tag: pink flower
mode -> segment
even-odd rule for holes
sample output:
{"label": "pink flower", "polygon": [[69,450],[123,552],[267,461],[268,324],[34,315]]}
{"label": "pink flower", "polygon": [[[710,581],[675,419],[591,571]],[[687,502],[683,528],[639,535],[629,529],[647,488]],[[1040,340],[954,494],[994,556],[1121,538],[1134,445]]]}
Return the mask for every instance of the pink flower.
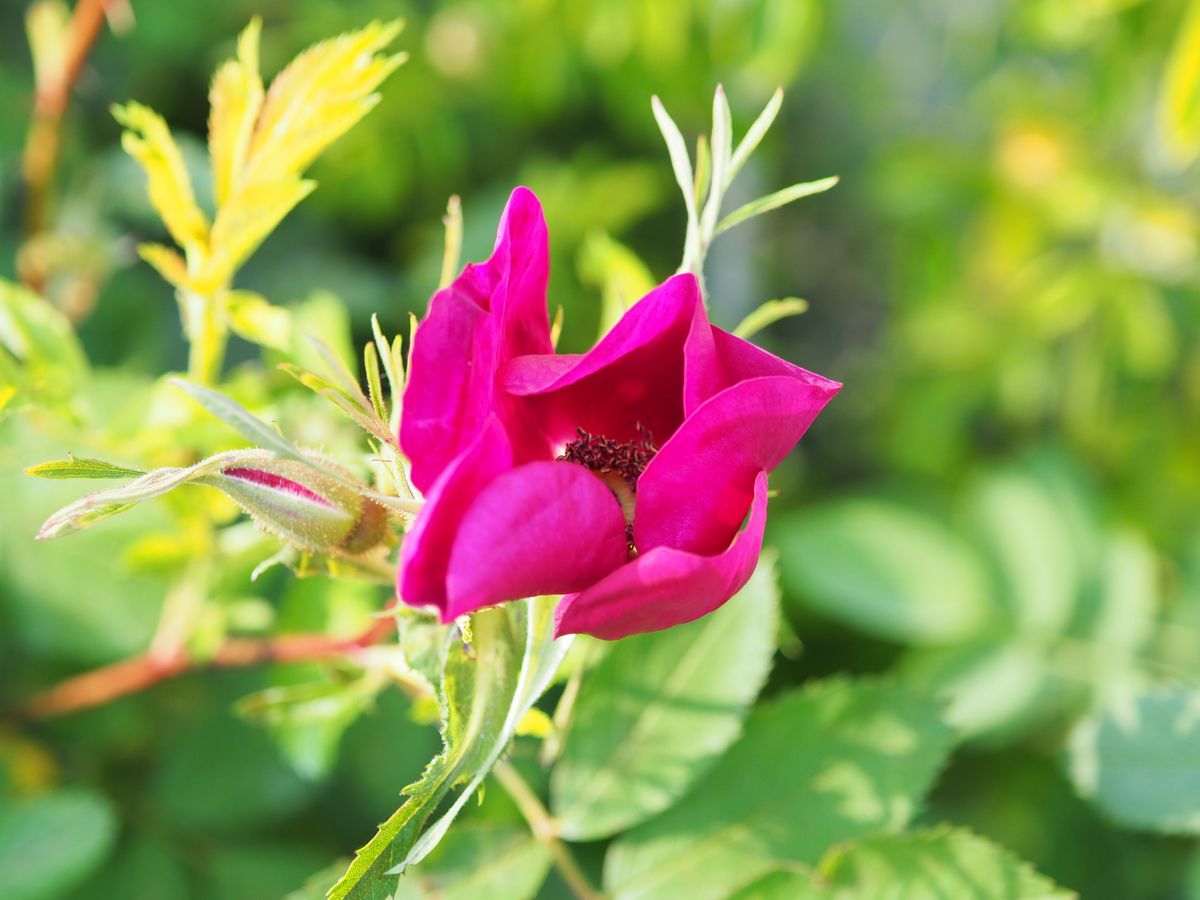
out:
{"label": "pink flower", "polygon": [[426,503],[403,545],[398,583],[399,595],[410,604],[435,606],[444,621],[489,605],[540,594],[565,594],[557,610],[557,634],[586,633],[607,639],[672,627],[717,609],[747,582],[758,560],[766,517],[767,475],[789,452],[841,385],[783,361],[709,324],[694,276],[676,275],[639,301],[595,347],[583,355],[553,353],[546,304],[548,269],[547,233],[540,205],[528,188],[517,189],[505,210],[492,258],[468,267],[454,284],[436,294],[415,338],[399,438]]}

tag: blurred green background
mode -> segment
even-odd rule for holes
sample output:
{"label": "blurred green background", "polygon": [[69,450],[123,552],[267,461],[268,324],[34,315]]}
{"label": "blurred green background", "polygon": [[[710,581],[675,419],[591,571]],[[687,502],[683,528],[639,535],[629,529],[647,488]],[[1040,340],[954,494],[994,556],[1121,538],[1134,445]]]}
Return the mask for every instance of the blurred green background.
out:
{"label": "blurred green background", "polygon": [[[657,93],[689,137],[708,129],[713,87],[726,85],[739,135],[778,84],[787,90],[781,117],[734,188],[733,204],[797,181],[839,174],[838,188],[754,220],[719,240],[707,262],[713,320],[729,328],[770,297],[804,296],[811,310],[758,336],[770,350],[847,385],[778,474],[769,539],[779,550],[787,621],[796,638],[777,661],[769,691],[829,672],[890,672],[946,691],[952,721],[971,737],[940,780],[926,814],[992,836],[1083,897],[1200,898],[1200,864],[1192,837],[1155,835],[1122,802],[1081,798],[1063,758],[1064,737],[1095,704],[1147,681],[1196,682],[1200,650],[1200,176],[1165,153],[1156,112],[1186,4],[1172,0],[844,0],[401,2],[131,0],[137,25],[119,37],[105,30],[84,70],[67,116],[55,197],[56,253],[80,279],[51,285],[51,295],[74,319],[93,367],[74,424],[35,408],[0,420],[0,704],[7,708],[58,678],[144,650],[170,587],[198,552],[165,500],[59,544],[33,545],[37,524],[80,487],[24,478],[21,467],[98,446],[136,463],[174,459],[152,378],[183,367],[186,353],[170,288],[132,252],[135,241],[162,239],[135,164],[122,152],[109,104],[135,98],[162,113],[201,172],[209,77],[251,15],[263,15],[263,71],[271,75],[308,44],[379,17],[408,20],[398,44],[413,56],[383,87],[383,103],[312,167],[320,186],[267,241],[238,278],[341,346],[361,345],[375,311],[389,335],[420,313],[438,278],[446,197],[463,197],[467,260],[486,256],[502,202],[515,184],[529,184],[544,201],[551,232],[551,304],[565,307],[564,349],[581,350],[595,337],[606,270],[605,235],[633,248],[659,280],[675,270],[682,247],[684,212],[648,102]],[[11,798],[38,798],[46,831],[79,830],[51,880],[19,894],[23,855],[5,851],[6,808],[0,804],[0,896],[277,898],[363,842],[438,746],[396,690],[379,693],[369,716],[341,694],[336,715],[274,729],[232,711],[248,693],[315,678],[315,665],[190,675],[98,710],[37,724],[0,716],[0,789]],[[203,630],[355,630],[385,595],[379,589],[272,574],[251,586],[247,573],[271,548],[250,529],[225,529]],[[33,85],[21,4],[8,0],[0,22],[0,275],[15,280],[23,198],[19,167]],[[240,342],[230,350],[239,391],[275,392],[283,423],[312,446],[356,447],[335,417],[313,419],[301,388],[259,365],[260,350]],[[491,793],[476,817],[508,822],[513,811]],[[212,422],[213,449],[232,438]]]}

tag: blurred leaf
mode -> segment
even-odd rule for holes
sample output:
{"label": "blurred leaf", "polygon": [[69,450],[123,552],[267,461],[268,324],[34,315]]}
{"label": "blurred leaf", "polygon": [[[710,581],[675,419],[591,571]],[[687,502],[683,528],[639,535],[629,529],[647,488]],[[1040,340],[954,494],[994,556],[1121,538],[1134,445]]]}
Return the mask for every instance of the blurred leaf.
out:
{"label": "blurred leaf", "polygon": [[1110,818],[1127,827],[1147,829],[1173,834],[1200,834],[1200,691],[1184,687],[1162,687],[1110,705],[1106,711],[1090,716],[1078,725],[1070,740],[1069,771],[1079,793],[1091,799]]}
{"label": "blurred leaf", "polygon": [[945,524],[916,510],[880,500],[852,499],[834,502],[776,519],[773,541],[780,547],[780,569],[785,590],[796,600],[829,617],[887,640],[924,645],[957,642],[984,629],[992,620],[993,610],[986,570],[969,545]]}
{"label": "blurred leaf", "polygon": [[25,468],[25,474],[36,477],[55,479],[85,478],[96,479],[126,479],[146,474],[141,470],[128,468],[92,458],[69,455],[69,459],[50,461]]}
{"label": "blurred leaf", "polygon": [[1157,122],[1163,146],[1172,162],[1180,169],[1188,165],[1200,154],[1200,1],[1191,0],[1185,9],[1168,57],[1158,100]]}
{"label": "blurred leaf", "polygon": [[[447,647],[441,686],[443,752],[430,763],[420,781],[404,789],[408,799],[358,854],[345,875],[331,891],[331,900],[383,900],[392,894],[396,875],[419,862],[433,849],[507,747],[521,718],[547,686],[571,641],[553,639],[553,609],[557,598],[539,598],[481,611],[471,618],[473,637],[469,650],[456,640]],[[462,787],[447,810],[427,828],[426,824],[455,787]]]}
{"label": "blurred leaf", "polygon": [[581,280],[588,284],[598,286],[602,293],[599,335],[607,334],[630,307],[655,287],[655,280],[643,261],[630,249],[602,232],[591,232],[580,247],[578,263]]}
{"label": "blurred leaf", "polygon": [[298,842],[267,844],[243,841],[221,847],[218,852],[210,857],[199,896],[217,898],[221,900],[263,900],[281,897],[297,885],[304,882],[322,869],[323,857],[320,852],[309,849]]}
{"label": "blurred leaf", "polygon": [[344,733],[370,706],[383,684],[378,678],[358,678],[344,682],[332,681],[313,682],[269,688],[243,698],[237,703],[236,712],[253,723],[268,728],[283,753],[301,776],[314,781],[326,775],[337,759],[337,749]]}
{"label": "blurred leaf", "polygon": [[605,887],[617,898],[725,898],[777,868],[790,864],[815,865],[834,845],[853,838],[900,829],[911,819],[950,750],[951,732],[940,722],[934,701],[899,684],[835,680],[792,691],[752,712],[743,736],[685,799],[659,816],[620,836],[610,849],[605,868]]}
{"label": "blurred leaf", "polygon": [[869,897],[901,897],[907,900],[940,900],[953,897],[975,900],[1066,900],[1076,894],[1059,888],[1007,851],[982,837],[961,829],[940,828],[907,835],[873,837],[835,850],[821,865],[820,872],[827,884],[818,896],[848,900]]}
{"label": "blurred leaf", "polygon": [[187,875],[179,859],[164,840],[139,836],[123,840],[118,852],[108,865],[89,881],[79,895],[89,900],[188,900],[191,896]]}
{"label": "blurred leaf", "polygon": [[778,598],[773,561],[764,559],[745,588],[721,609],[697,621],[662,632],[634,636],[617,642],[596,668],[585,676],[564,750],[552,777],[552,810],[568,840],[595,840],[629,828],[671,805],[695,782],[738,735],[742,720],[766,678],[774,649]]}
{"label": "blurred leaf", "polygon": [[550,852],[546,845],[535,840],[526,826],[484,822],[465,822],[453,829],[429,857],[401,878],[394,900],[473,900],[485,897],[489,900],[529,900],[537,894],[552,864]]}
{"label": "blurred leaf", "polygon": [[179,378],[173,378],[170,382],[185,391],[211,414],[237,431],[255,446],[271,451],[281,457],[300,460],[306,459],[298,449],[275,429],[271,428],[230,397],[208,388]]}
{"label": "blurred leaf", "polygon": [[[312,797],[316,787],[299,777],[278,752],[267,734],[223,711],[201,720],[195,718],[178,737],[153,776],[153,797],[162,814],[174,827],[206,832],[245,829],[285,821],[297,815]],[[303,879],[297,877],[289,888]]]}
{"label": "blurred leaf", "polygon": [[745,317],[732,332],[737,337],[747,339],[777,321],[806,312],[809,307],[808,301],[800,298],[791,297],[767,301]]}
{"label": "blurred leaf", "polygon": [[1074,523],[1064,505],[1034,476],[1018,469],[1000,469],[988,472],[978,482],[972,496],[975,518],[998,561],[1005,584],[1005,594],[1018,630],[1041,636],[1057,635],[1066,627],[1074,611],[1082,577],[1081,563],[1074,541]]}
{"label": "blurred leaf", "polygon": [[40,795],[25,801],[0,800],[0,889],[7,900],[37,900],[56,897],[81,883],[102,864],[110,851],[116,835],[117,823],[111,806],[102,795],[85,789],[68,789]]}
{"label": "blurred leaf", "polygon": [[795,184],[745,204],[726,216],[716,227],[714,237],[749,219],[778,208],[799,199],[829,190],[838,183],[838,175],[813,181]]}
{"label": "blurred leaf", "polygon": [[290,347],[292,334],[291,316],[286,308],[274,305],[261,296],[250,291],[231,291],[227,298],[230,327],[239,336],[254,343],[285,351]]}
{"label": "blurred leaf", "polygon": [[25,288],[0,279],[0,391],[10,395],[5,405],[23,397],[53,407],[71,402],[88,375],[87,361],[70,322],[45,300]]}

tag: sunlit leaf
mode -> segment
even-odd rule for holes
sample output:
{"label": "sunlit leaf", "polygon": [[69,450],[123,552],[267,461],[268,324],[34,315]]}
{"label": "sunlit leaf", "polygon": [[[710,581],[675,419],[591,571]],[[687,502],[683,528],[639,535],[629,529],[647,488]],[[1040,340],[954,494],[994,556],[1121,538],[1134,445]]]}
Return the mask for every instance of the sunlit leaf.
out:
{"label": "sunlit leaf", "polygon": [[805,313],[809,307],[808,301],[800,298],[791,297],[766,301],[742,320],[733,330],[733,334],[740,338],[747,339],[774,323],[783,319]]}
{"label": "sunlit leaf", "polygon": [[778,208],[799,199],[823,192],[835,186],[839,180],[836,175],[814,181],[796,184],[750,202],[738,208],[723,219],[716,227],[714,237],[749,219]]}
{"label": "sunlit leaf", "polygon": [[238,38],[236,59],[227,61],[217,70],[210,89],[209,148],[213,174],[215,199],[218,207],[225,203],[244,169],[264,95],[258,60],[261,19],[255,17]]}
{"label": "sunlit leaf", "polygon": [[579,251],[579,264],[580,276],[586,283],[600,287],[602,294],[599,334],[605,335],[633,304],[655,288],[655,280],[645,263],[629,248],[602,232],[593,232],[586,237]]}
{"label": "sunlit leaf", "polygon": [[122,147],[140,163],[147,174],[149,199],[171,235],[180,246],[190,250],[205,248],[210,227],[198,207],[184,161],[165,121],[155,111],[135,102],[112,107],[112,114],[125,129],[122,138]]}
{"label": "sunlit leaf", "polygon": [[660,815],[620,836],[610,848],[605,867],[605,887],[618,900],[637,898],[723,900],[777,868],[789,865],[815,866],[830,848],[850,839],[901,829],[912,817],[950,750],[950,730],[940,722],[936,703],[924,694],[898,684],[835,680],[792,691],[754,710],[747,722],[743,736],[683,800]]}
{"label": "sunlit leaf", "polygon": [[1200,153],[1200,0],[1191,0],[1184,13],[1168,57],[1158,100],[1158,127],[1164,148],[1175,165],[1181,168],[1193,162]]}
{"label": "sunlit leaf", "polygon": [[293,331],[290,313],[286,308],[274,305],[260,295],[253,292],[238,290],[229,293],[227,300],[230,327],[239,336],[254,343],[285,351],[290,349]]}
{"label": "sunlit leaf", "polygon": [[[330,900],[386,900],[396,888],[395,875],[416,864],[434,848],[509,744],[520,720],[544,690],[570,643],[566,640],[554,641],[552,615],[556,598],[541,598],[481,611],[472,616],[473,637],[469,648],[454,639],[444,648],[445,662],[441,688],[443,751],[427,768],[421,780],[405,789],[406,801],[380,828],[376,837],[360,850],[343,879],[330,891]],[[455,798],[435,822],[426,824],[456,789]]]}
{"label": "sunlit leaf", "polygon": [[782,88],[777,88],[769,101],[733,152],[731,161],[726,176],[726,188],[732,182],[772,125],[782,105],[783,95]]}
{"label": "sunlit leaf", "polygon": [[554,770],[552,784],[553,809],[566,839],[591,840],[614,834],[671,805],[714,763],[718,755],[736,738],[743,717],[766,677],[774,650],[777,596],[773,563],[765,559],[745,588],[717,612],[691,623],[662,632],[631,637],[617,643],[583,681],[564,751]]}
{"label": "sunlit leaf", "polygon": [[1091,716],[1078,726],[1071,738],[1069,768],[1078,792],[1093,800],[1106,815],[1122,825],[1174,834],[1200,834],[1200,691],[1183,686],[1152,689],[1134,697],[1115,700],[1106,711]]}
{"label": "sunlit leaf", "polygon": [[126,479],[146,474],[141,470],[128,468],[92,458],[71,456],[66,460],[50,461],[32,466],[25,469],[27,475],[44,478],[58,479],[71,478],[109,478]]}
{"label": "sunlit leaf", "polygon": [[876,836],[835,850],[820,866],[823,886],[816,896],[836,900],[889,896],[911,900],[941,900],[945,898],[970,898],[974,900],[1069,900],[1075,893],[1060,888],[1009,852],[984,838],[962,829],[938,828],[909,835]]}

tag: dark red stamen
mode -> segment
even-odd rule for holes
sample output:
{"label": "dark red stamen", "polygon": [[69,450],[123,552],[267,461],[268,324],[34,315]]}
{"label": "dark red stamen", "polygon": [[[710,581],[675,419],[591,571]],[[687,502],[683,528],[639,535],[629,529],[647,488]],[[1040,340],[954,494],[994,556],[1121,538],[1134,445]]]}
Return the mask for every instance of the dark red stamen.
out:
{"label": "dark red stamen", "polygon": [[594,435],[581,428],[577,429],[578,438],[568,443],[558,459],[582,465],[599,474],[613,473],[619,475],[631,487],[635,486],[637,480],[658,450],[648,430],[639,424],[637,428],[638,436],[634,441],[620,442],[598,435]]}

